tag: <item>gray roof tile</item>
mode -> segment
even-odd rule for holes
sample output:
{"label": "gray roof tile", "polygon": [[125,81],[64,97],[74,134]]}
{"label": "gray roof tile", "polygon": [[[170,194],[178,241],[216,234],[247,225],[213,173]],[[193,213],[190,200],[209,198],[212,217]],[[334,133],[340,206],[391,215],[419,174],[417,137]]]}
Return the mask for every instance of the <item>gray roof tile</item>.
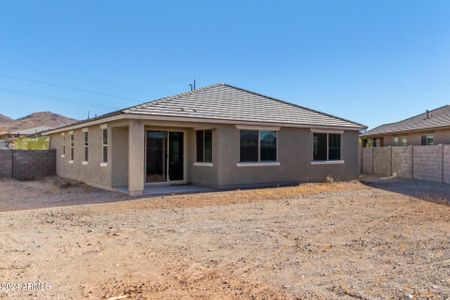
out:
{"label": "gray roof tile", "polygon": [[362,136],[371,136],[385,134],[392,134],[410,131],[416,131],[429,130],[441,127],[450,127],[450,106],[447,105],[430,111],[428,117],[426,112],[420,114],[410,118],[394,123],[384,124],[368,131],[362,134]]}
{"label": "gray roof tile", "polygon": [[364,130],[365,126],[357,123],[309,109],[273,98],[222,83],[213,85],[190,92],[164,98],[135,106],[122,110],[123,113],[132,114],[139,114],[161,116],[167,116],[239,121],[305,125],[318,126],[345,127]]}

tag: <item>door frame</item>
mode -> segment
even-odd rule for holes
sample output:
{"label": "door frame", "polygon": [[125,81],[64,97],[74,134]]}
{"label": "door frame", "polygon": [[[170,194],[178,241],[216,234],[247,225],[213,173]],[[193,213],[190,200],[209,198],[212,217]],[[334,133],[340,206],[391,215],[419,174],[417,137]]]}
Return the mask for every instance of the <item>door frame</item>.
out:
{"label": "door frame", "polygon": [[[144,185],[147,186],[175,185],[187,184],[187,165],[188,167],[187,160],[187,138],[188,134],[186,129],[167,128],[157,127],[145,127],[145,141],[144,146],[145,150],[144,167]],[[183,180],[179,180],[169,181],[169,153],[165,161],[167,169],[167,180],[160,182],[147,182],[147,173],[146,175],[147,169],[147,131],[160,131],[167,132],[167,149],[169,149],[169,132],[183,132]]]}

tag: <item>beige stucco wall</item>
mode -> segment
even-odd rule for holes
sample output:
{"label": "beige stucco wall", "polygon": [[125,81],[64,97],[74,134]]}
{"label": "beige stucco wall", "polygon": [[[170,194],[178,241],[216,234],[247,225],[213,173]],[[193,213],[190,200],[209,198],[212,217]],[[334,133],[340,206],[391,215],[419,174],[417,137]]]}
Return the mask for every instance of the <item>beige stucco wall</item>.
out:
{"label": "beige stucco wall", "polygon": [[337,180],[347,180],[357,178],[359,173],[358,152],[358,132],[345,131],[342,138],[342,160],[344,160],[344,164],[322,165],[315,165],[311,164],[313,157],[313,134],[310,129],[294,128],[281,128],[278,134],[278,156],[279,166],[254,166],[242,167],[236,166],[240,159],[240,135],[239,130],[234,125],[219,127],[219,186],[249,185],[271,183],[290,183],[310,181],[323,181],[329,176]]}
{"label": "beige stucco wall", "polygon": [[[75,130],[75,161],[69,165],[70,147],[68,132],[65,132],[66,144],[66,156],[61,158],[62,138],[60,133],[51,135],[51,147],[57,150],[57,175],[82,181],[92,185],[108,189],[115,187],[128,186],[132,185],[134,191],[138,192],[144,188],[145,146],[145,131],[151,129],[160,130],[169,129],[184,130],[186,134],[186,183],[218,187],[229,187],[245,185],[276,184],[292,183],[312,181],[324,181],[328,176],[338,180],[348,180],[357,178],[359,173],[358,152],[358,131],[345,131],[342,136],[342,156],[343,164],[317,165],[311,163],[313,156],[313,134],[311,130],[306,128],[281,128],[278,133],[278,166],[251,166],[242,167],[236,166],[240,159],[240,136],[239,129],[234,125],[226,125],[185,122],[181,123],[154,121],[127,121],[113,122],[108,124],[109,145],[108,152],[109,161],[107,167],[100,167],[102,157],[101,136],[101,129],[99,125],[88,127],[89,135],[89,149],[90,155],[88,165],[83,165],[83,137],[81,129]],[[213,166],[195,166],[196,154],[195,131],[201,129],[213,129]]]}
{"label": "beige stucco wall", "polygon": [[113,187],[128,186],[128,127],[112,127],[111,130],[111,149],[111,170],[111,174],[112,178],[111,183]]}
{"label": "beige stucco wall", "polygon": [[[90,126],[92,127],[87,127],[89,135],[89,159],[87,164],[83,164],[84,156],[84,142],[82,129],[73,130],[74,138],[74,150],[75,150],[73,163],[70,163],[70,138],[69,131],[64,132],[64,136],[59,133],[51,135],[51,148],[56,150],[57,154],[57,175],[63,177],[85,182],[91,185],[106,189],[111,189],[111,164],[100,168],[100,164],[102,160],[102,147],[101,143],[102,139],[102,134],[100,126]],[[65,139],[66,145],[66,152],[64,157],[62,157],[62,152],[63,138]],[[109,141],[111,141],[111,131],[109,128],[108,131]],[[108,149],[108,154],[111,158],[111,146]]]}
{"label": "beige stucco wall", "polygon": [[213,166],[203,166],[195,165],[196,159],[196,130],[190,129],[188,134],[189,150],[188,157],[189,155],[188,168],[188,179],[191,183],[200,185],[211,186],[215,186],[219,185],[218,175],[219,157],[219,147],[218,128],[217,124],[216,126],[210,126],[212,129],[212,158]]}

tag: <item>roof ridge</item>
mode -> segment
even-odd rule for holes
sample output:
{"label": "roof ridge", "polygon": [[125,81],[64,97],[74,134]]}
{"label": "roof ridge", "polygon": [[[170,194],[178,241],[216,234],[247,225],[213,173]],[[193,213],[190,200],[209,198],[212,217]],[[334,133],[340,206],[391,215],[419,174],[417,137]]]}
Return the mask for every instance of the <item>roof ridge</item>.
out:
{"label": "roof ridge", "polygon": [[341,120],[347,122],[360,126],[367,128],[367,126],[344,118],[333,115],[326,113],[313,109],[300,105],[283,100],[269,96],[263,94],[238,87],[225,83],[223,83],[223,85],[253,94],[259,96],[273,100],[279,102],[292,106],[310,111],[316,113],[323,115]]}
{"label": "roof ridge", "polygon": [[202,87],[201,88],[189,91],[176,94],[175,95],[167,96],[160,98],[159,98],[142,103],[122,109],[119,111],[123,111],[131,109],[137,107],[150,104],[153,103],[157,103],[169,100],[178,98],[184,96],[194,94],[198,92],[202,91],[218,86],[225,85],[224,83],[220,82],[218,83],[212,84]]}

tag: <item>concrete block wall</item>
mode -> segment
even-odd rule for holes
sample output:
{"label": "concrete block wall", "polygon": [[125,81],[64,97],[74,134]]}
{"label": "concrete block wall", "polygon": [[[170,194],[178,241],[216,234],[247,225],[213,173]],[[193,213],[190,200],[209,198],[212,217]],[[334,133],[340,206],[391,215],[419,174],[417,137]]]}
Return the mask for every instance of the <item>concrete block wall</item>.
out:
{"label": "concrete block wall", "polygon": [[0,178],[5,177],[11,177],[12,175],[12,153],[14,153],[10,150],[0,150]]}
{"label": "concrete block wall", "polygon": [[392,147],[392,176],[396,176],[398,177],[412,179],[413,165],[412,159],[413,147],[411,146],[407,146],[403,147]]}
{"label": "concrete block wall", "polygon": [[0,177],[10,177],[23,180],[27,180],[47,176],[56,175],[56,152],[53,150],[32,150],[0,150]]}
{"label": "concrete block wall", "polygon": [[444,155],[443,160],[443,177],[444,183],[446,183],[450,184],[450,145],[444,145],[443,148]]}
{"label": "concrete block wall", "polygon": [[362,148],[362,166],[361,168],[363,173],[371,173],[373,172],[372,163],[372,157],[373,149],[375,148]]}
{"label": "concrete block wall", "polygon": [[392,176],[404,178],[438,182],[450,184],[450,145],[441,145],[419,146],[393,146],[369,148],[362,148],[361,152],[362,158],[362,164],[361,169],[363,173]]}
{"label": "concrete block wall", "polygon": [[442,164],[443,152],[442,154],[443,146],[441,145],[432,145],[428,146],[418,146],[414,147],[413,160],[413,178],[415,179],[433,181],[438,182],[442,182]]}
{"label": "concrete block wall", "polygon": [[389,146],[387,147],[378,147],[372,148],[373,150],[373,173],[379,175],[383,175],[390,176],[391,174],[391,147]]}

